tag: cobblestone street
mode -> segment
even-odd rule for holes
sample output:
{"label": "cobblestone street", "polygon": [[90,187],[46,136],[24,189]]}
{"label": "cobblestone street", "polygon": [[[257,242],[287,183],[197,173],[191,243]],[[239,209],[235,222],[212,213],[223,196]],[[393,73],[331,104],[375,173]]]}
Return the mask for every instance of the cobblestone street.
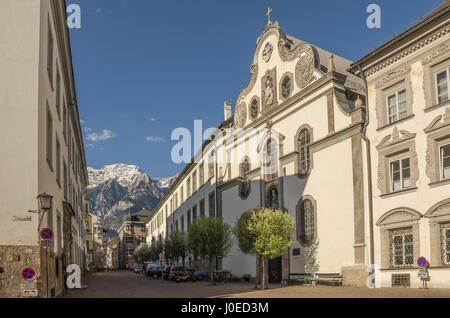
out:
{"label": "cobblestone street", "polygon": [[193,282],[177,284],[169,281],[156,280],[128,271],[118,271],[120,272],[100,273],[88,277],[85,283],[86,289],[70,291],[66,297],[71,298],[199,298],[212,297],[235,298],[390,298],[397,297],[406,298],[427,297],[450,298],[450,289],[432,289],[426,290],[399,288],[378,289],[320,286],[315,287],[299,286],[284,287],[271,285],[271,289],[264,291],[254,290],[254,284],[244,283],[228,283],[211,286],[206,282]]}

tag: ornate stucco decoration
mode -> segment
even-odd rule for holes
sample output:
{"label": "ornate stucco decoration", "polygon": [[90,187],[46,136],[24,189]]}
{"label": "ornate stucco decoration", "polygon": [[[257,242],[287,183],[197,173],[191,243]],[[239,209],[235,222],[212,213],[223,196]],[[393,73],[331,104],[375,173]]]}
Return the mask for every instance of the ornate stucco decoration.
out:
{"label": "ornate stucco decoration", "polygon": [[433,61],[444,53],[448,51],[449,47],[450,46],[446,43],[442,43],[437,49],[427,56],[421,60],[422,64],[425,65]]}
{"label": "ornate stucco decoration", "polygon": [[271,43],[266,43],[266,44],[262,53],[262,57],[263,61],[268,62],[269,62],[270,59],[273,52],[273,47]]}
{"label": "ornate stucco decoration", "polygon": [[414,139],[416,135],[403,130],[400,131],[395,127],[392,134],[385,137],[376,148],[378,151],[378,174],[377,185],[382,194],[390,193],[389,173],[389,158],[395,154],[404,152],[410,159],[411,188],[414,188],[419,177],[418,157]]}
{"label": "ornate stucco decoration", "polygon": [[405,50],[396,55],[382,63],[372,68],[365,72],[365,76],[368,77],[385,68],[394,63],[399,61],[420,49],[444,36],[450,32],[450,26],[447,26],[431,35],[422,41],[413,46],[410,46]]}
{"label": "ornate stucco decoration", "polygon": [[444,114],[437,117],[424,129],[424,132],[427,133],[427,140],[426,163],[426,169],[425,169],[427,177],[429,178],[431,182],[435,182],[439,181],[439,166],[437,163],[439,160],[439,151],[438,140],[441,139],[450,134],[450,107],[445,109]]}
{"label": "ornate stucco decoration", "polygon": [[399,68],[390,72],[386,75],[376,82],[376,88],[379,88],[384,86],[391,81],[402,76],[409,74],[411,71],[411,66],[406,66],[408,67]]}
{"label": "ornate stucco decoration", "polygon": [[[237,100],[236,105],[239,105],[244,102],[244,100],[248,93],[254,88],[256,81],[258,77],[258,66],[259,65],[255,64],[251,66],[249,72],[250,70],[251,78],[249,84],[243,89],[241,91],[239,95]],[[236,110],[237,112],[238,107],[236,107],[235,115],[236,117]]]}
{"label": "ornate stucco decoration", "polygon": [[235,125],[239,128],[243,128],[245,125],[247,117],[247,107],[245,103],[243,102],[236,106],[235,117],[234,116]]}
{"label": "ornate stucco decoration", "polygon": [[410,208],[404,207],[400,207],[402,208],[397,208],[383,214],[377,222],[377,226],[387,225],[391,224],[400,223],[405,223],[413,221],[417,221],[421,219],[423,215],[417,211]]}

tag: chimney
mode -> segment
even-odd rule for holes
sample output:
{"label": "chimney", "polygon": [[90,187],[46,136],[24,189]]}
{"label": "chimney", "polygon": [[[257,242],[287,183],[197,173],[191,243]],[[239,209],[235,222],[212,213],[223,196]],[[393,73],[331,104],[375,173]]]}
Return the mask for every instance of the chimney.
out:
{"label": "chimney", "polygon": [[225,121],[231,118],[232,114],[232,103],[230,102],[224,102],[224,119]]}

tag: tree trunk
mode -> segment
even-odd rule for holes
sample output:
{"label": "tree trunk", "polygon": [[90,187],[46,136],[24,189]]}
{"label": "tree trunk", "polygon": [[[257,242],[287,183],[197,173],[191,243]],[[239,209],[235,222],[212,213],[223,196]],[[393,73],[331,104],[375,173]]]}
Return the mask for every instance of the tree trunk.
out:
{"label": "tree trunk", "polygon": [[214,285],[214,259],[210,259],[210,264],[211,280],[211,285]]}
{"label": "tree trunk", "polygon": [[185,258],[186,257],[182,256],[182,263],[183,269],[184,271],[185,263]]}
{"label": "tree trunk", "polygon": [[265,261],[266,257],[265,256],[261,256],[262,260],[262,271],[261,269],[262,275],[262,281],[261,279],[262,285],[262,289],[265,290],[266,288],[265,269],[266,271],[265,266]]}

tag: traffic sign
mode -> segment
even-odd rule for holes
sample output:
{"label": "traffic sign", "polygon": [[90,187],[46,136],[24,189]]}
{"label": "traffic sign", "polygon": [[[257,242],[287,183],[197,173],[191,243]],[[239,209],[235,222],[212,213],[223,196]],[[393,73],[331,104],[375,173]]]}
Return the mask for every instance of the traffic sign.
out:
{"label": "traffic sign", "polygon": [[425,257],[419,257],[417,261],[418,266],[421,267],[425,267],[427,264],[428,263]]}
{"label": "traffic sign", "polygon": [[48,228],[45,228],[40,231],[40,235],[42,239],[48,241],[53,239],[54,235],[53,231],[52,230]]}
{"label": "traffic sign", "polygon": [[38,295],[38,290],[36,289],[26,289],[24,290],[23,291],[23,297],[37,297]]}
{"label": "traffic sign", "polygon": [[34,279],[36,275],[36,271],[34,269],[30,268],[26,268],[22,270],[21,275],[22,278],[27,281],[32,280]]}

